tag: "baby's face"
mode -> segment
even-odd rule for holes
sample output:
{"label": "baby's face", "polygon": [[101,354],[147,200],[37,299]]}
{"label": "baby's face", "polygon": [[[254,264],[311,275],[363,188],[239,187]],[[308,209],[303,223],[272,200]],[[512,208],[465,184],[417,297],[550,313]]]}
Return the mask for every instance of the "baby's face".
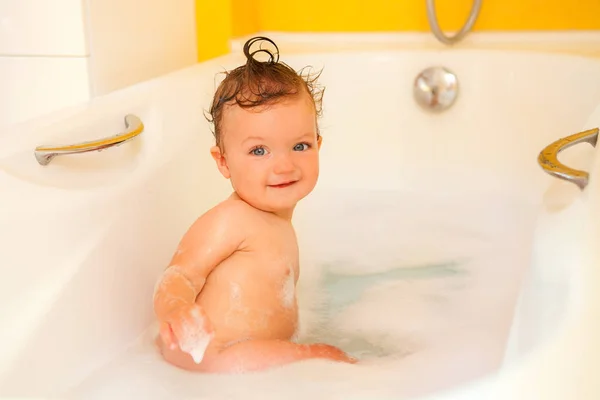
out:
{"label": "baby's face", "polygon": [[238,106],[231,106],[224,110],[222,128],[224,154],[215,146],[211,151],[222,174],[231,180],[233,188],[242,199],[257,208],[271,212],[279,212],[293,209],[297,202],[310,193],[316,185],[319,173],[319,154],[320,142],[317,138],[316,117],[314,107],[308,94],[304,92],[301,96],[290,98],[270,106],[256,109],[244,109]]}

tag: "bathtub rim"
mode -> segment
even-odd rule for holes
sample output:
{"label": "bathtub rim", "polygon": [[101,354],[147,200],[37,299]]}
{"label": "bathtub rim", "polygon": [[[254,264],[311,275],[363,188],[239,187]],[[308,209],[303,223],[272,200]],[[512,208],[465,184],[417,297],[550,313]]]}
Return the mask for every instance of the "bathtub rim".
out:
{"label": "bathtub rim", "polygon": [[336,52],[340,50],[381,49],[405,49],[454,50],[477,49],[518,50],[534,52],[557,52],[571,54],[581,54],[590,57],[600,57],[600,30],[558,30],[536,31],[477,31],[469,33],[463,40],[451,46],[443,45],[429,32],[417,32],[413,31],[397,32],[382,31],[378,32],[339,32],[335,31],[327,32],[290,32],[275,30],[266,30],[230,39],[229,44],[229,54],[241,54],[244,43],[249,39],[256,36],[265,36],[275,41],[280,50],[281,55],[316,52]]}

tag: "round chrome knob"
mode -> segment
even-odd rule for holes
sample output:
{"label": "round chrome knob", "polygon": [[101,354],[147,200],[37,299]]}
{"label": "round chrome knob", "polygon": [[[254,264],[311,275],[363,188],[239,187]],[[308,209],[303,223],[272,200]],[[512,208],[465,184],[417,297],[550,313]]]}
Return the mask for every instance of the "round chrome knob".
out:
{"label": "round chrome knob", "polygon": [[413,92],[416,102],[425,109],[437,112],[445,110],[451,106],[455,101],[458,94],[458,81],[456,75],[444,67],[436,67],[428,68],[419,73],[414,82],[413,88]]}

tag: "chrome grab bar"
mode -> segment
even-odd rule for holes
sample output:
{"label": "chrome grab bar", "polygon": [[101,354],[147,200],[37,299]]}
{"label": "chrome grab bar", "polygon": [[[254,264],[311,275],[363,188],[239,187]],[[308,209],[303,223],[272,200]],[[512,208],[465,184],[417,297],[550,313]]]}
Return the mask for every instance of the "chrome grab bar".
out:
{"label": "chrome grab bar", "polygon": [[144,126],[140,118],[131,114],[127,114],[124,119],[127,130],[114,136],[86,142],[69,145],[57,146],[39,146],[35,148],[35,157],[39,164],[44,166],[49,164],[52,160],[56,156],[96,151],[100,151],[107,148],[119,145],[138,136],[144,130]]}
{"label": "chrome grab bar", "polygon": [[538,163],[543,169],[547,173],[558,178],[574,183],[583,191],[587,185],[589,178],[589,173],[584,171],[573,169],[561,163],[558,159],[558,154],[562,151],[574,145],[585,142],[589,143],[595,147],[597,143],[599,128],[594,128],[558,140],[545,147],[540,153],[538,157]]}
{"label": "chrome grab bar", "polygon": [[439,41],[445,44],[451,45],[462,39],[472,28],[480,11],[482,0],[474,0],[468,19],[461,29],[461,30],[451,37],[445,35],[439,25],[436,14],[435,5],[435,0],[426,0],[427,10],[427,16],[432,32]]}

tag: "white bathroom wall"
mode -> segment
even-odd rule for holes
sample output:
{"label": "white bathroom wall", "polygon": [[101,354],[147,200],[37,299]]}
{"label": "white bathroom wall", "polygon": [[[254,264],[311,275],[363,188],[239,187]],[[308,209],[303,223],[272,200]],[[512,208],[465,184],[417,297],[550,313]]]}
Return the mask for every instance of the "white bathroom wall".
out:
{"label": "white bathroom wall", "polygon": [[195,21],[195,0],[85,0],[88,20],[87,29],[90,50],[90,70],[93,95],[99,95],[194,64],[197,60]]}
{"label": "white bathroom wall", "polygon": [[94,97],[194,64],[197,60],[195,25],[195,0],[0,0],[0,128],[40,116],[67,107],[85,102]]}
{"label": "white bathroom wall", "polygon": [[84,34],[83,4],[81,0],[0,0],[0,127],[25,120],[69,105],[87,100],[90,96],[87,61],[88,51]]}

